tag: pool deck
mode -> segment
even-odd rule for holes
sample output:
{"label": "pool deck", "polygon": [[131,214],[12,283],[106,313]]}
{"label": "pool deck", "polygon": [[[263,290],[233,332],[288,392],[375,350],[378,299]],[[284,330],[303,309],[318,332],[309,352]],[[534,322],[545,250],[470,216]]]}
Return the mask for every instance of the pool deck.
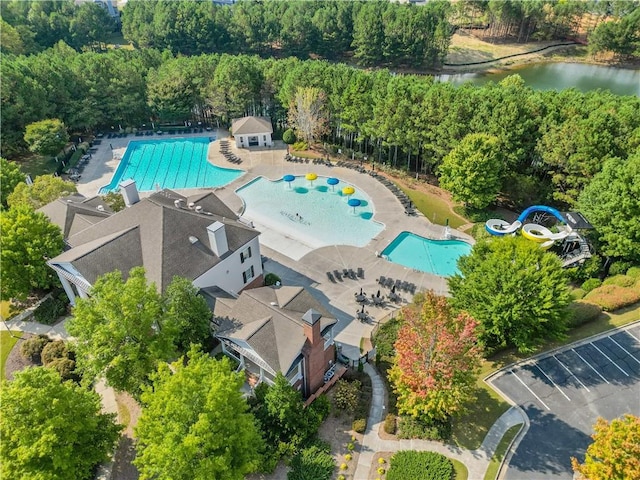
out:
{"label": "pool deck", "polygon": [[[374,220],[384,224],[386,228],[366,246],[361,248],[341,245],[325,247],[313,250],[282,233],[262,229],[260,224],[254,225],[262,232],[260,240],[265,273],[276,273],[285,285],[298,285],[306,287],[339,321],[336,327],[336,342],[342,346],[342,353],[353,359],[359,358],[361,337],[369,337],[374,325],[388,318],[401,305],[389,305],[383,308],[370,305],[364,308],[374,320],[368,323],[361,323],[354,318],[357,310],[361,308],[356,302],[354,296],[361,288],[370,296],[380,290],[383,296],[390,292],[377,284],[377,279],[382,276],[414,283],[419,291],[430,289],[439,294],[447,295],[447,279],[389,262],[377,255],[402,231],[409,231],[428,238],[439,239],[444,238],[444,227],[430,223],[424,216],[407,216],[399,200],[381,183],[373,177],[348,168],[285,162],[286,147],[280,142],[271,148],[251,149],[237,149],[231,140],[231,151],[243,159],[240,165],[229,163],[219,151],[219,140],[209,146],[208,160],[215,165],[226,168],[243,169],[246,173],[230,184],[223,187],[211,189],[235,212],[242,213],[244,204],[234,191],[260,175],[275,181],[286,174],[301,175],[312,172],[320,176],[336,177],[365,191],[372,200],[375,208]],[[95,196],[101,187],[108,184],[128,143],[138,137],[104,139],[90,162],[86,167],[77,186],[79,192],[86,196]],[[364,269],[364,279],[346,279],[333,283],[328,279],[326,271],[360,268]],[[200,136],[214,136],[219,139],[228,137],[228,132],[221,130],[182,136],[188,138]],[[473,242],[472,237],[452,229],[452,237]],[[405,304],[411,301],[409,293],[399,292]],[[192,193],[204,190],[189,190],[182,193]],[[167,138],[181,138],[174,135]]]}

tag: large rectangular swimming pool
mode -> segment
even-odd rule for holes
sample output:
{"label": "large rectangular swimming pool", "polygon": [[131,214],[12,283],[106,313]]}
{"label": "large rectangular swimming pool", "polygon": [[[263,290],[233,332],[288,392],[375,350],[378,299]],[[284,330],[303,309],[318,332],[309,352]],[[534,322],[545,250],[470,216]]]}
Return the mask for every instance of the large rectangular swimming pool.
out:
{"label": "large rectangular swimming pool", "polygon": [[226,169],[215,166],[208,162],[207,153],[212,137],[199,137],[189,139],[181,138],[171,139],[139,140],[131,141],[109,184],[101,188],[100,192],[105,193],[117,189],[120,182],[126,179],[134,179],[139,191],[149,191],[166,188],[175,189],[185,189],[222,186],[232,182],[242,174],[242,170]]}

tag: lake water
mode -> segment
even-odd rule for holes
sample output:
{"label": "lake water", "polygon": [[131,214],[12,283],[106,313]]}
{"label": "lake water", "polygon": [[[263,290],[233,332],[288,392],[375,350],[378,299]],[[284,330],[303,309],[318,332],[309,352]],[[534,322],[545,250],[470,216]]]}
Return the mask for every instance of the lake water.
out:
{"label": "lake water", "polygon": [[470,81],[475,84],[481,85],[489,81],[498,82],[509,75],[518,74],[522,77],[528,87],[538,90],[561,90],[573,87],[581,91],[585,92],[597,89],[607,89],[618,95],[633,95],[640,96],[640,70],[635,70],[577,63],[542,63],[526,65],[494,73],[475,73],[447,75],[440,75],[435,78],[440,81],[449,81],[457,85]]}

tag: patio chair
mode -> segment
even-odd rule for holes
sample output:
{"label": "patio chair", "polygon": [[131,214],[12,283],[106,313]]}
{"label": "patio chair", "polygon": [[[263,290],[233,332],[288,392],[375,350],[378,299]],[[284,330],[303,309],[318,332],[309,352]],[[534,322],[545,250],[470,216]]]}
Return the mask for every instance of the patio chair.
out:
{"label": "patio chair", "polygon": [[358,267],[357,272],[357,276],[362,279],[364,279],[364,270],[360,267]]}
{"label": "patio chair", "polygon": [[394,280],[391,278],[387,278],[385,286],[388,288],[391,288],[394,284]]}
{"label": "patio chair", "polygon": [[343,281],[342,276],[342,275],[338,270],[334,270],[333,273],[338,280],[342,282]]}
{"label": "patio chair", "polygon": [[328,279],[333,283],[336,283],[336,280],[332,273],[333,272],[326,272],[327,274]]}
{"label": "patio chair", "polygon": [[378,284],[381,284],[379,285],[384,286],[386,282],[386,277],[384,276],[380,276],[378,280]]}
{"label": "patio chair", "polygon": [[349,269],[348,272],[349,277],[354,280],[358,279],[357,278],[355,271],[353,269]]}

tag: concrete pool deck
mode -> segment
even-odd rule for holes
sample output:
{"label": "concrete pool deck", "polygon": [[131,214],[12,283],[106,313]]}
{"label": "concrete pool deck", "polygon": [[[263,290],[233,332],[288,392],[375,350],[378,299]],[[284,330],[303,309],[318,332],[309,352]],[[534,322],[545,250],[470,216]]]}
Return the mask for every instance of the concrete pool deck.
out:
{"label": "concrete pool deck", "polygon": [[[182,191],[190,193],[201,191],[214,191],[234,212],[243,213],[244,204],[234,191],[260,175],[275,181],[286,174],[301,175],[312,172],[320,176],[336,177],[365,191],[373,201],[375,209],[374,220],[385,224],[385,229],[363,248],[341,245],[336,245],[312,250],[283,233],[264,230],[256,222],[255,227],[262,232],[260,240],[265,273],[276,273],[285,285],[299,285],[308,288],[339,321],[336,327],[336,342],[341,345],[343,354],[354,359],[360,358],[360,342],[363,337],[369,337],[374,326],[389,317],[400,305],[388,304],[385,308],[369,305],[365,309],[374,320],[368,323],[361,323],[355,319],[356,311],[361,308],[354,299],[354,294],[362,289],[370,296],[380,290],[385,297],[390,291],[377,285],[377,279],[382,276],[414,283],[419,291],[430,289],[439,294],[447,294],[447,279],[394,264],[377,256],[398,234],[406,230],[431,239],[443,239],[444,227],[430,223],[423,215],[407,216],[399,200],[379,181],[367,174],[343,167],[285,162],[286,147],[280,142],[271,148],[251,149],[238,149],[230,141],[231,151],[243,159],[241,164],[230,164],[219,151],[219,142],[215,141],[209,147],[208,160],[216,166],[245,170],[245,174],[226,186],[210,189]],[[86,196],[95,196],[101,187],[108,184],[129,142],[137,137],[103,139],[92,159],[86,167],[77,186],[79,192]],[[365,277],[354,280],[346,278],[333,284],[327,277],[326,271],[363,268]],[[214,136],[218,139],[228,137],[228,132],[220,130],[182,136]],[[474,242],[471,237],[451,229],[452,237]],[[411,301],[410,294],[400,292],[405,304]]]}

